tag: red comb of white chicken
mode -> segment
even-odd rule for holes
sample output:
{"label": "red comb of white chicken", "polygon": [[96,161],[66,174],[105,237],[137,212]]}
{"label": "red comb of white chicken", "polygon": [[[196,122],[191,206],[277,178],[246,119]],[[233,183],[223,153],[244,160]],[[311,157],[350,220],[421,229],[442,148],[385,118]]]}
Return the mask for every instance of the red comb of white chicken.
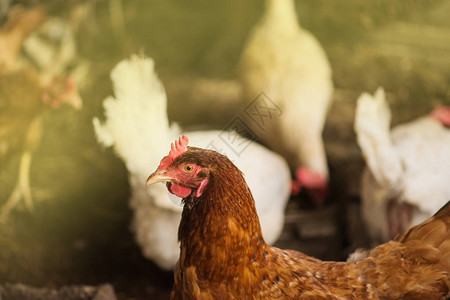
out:
{"label": "red comb of white chicken", "polygon": [[438,106],[431,112],[431,116],[432,116],[437,119],[444,125],[448,127],[450,126],[450,107],[444,106]]}
{"label": "red comb of white chicken", "polygon": [[300,188],[304,187],[311,191],[313,195],[318,202],[318,204],[322,204],[323,199],[325,199],[328,193],[328,181],[326,177],[322,174],[314,172],[307,168],[301,167],[296,170],[295,174]]}

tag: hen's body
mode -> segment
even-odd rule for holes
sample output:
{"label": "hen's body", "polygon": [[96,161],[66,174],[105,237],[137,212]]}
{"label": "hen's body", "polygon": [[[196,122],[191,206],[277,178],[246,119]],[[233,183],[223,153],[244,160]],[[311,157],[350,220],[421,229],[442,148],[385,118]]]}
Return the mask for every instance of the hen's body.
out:
{"label": "hen's body", "polygon": [[[175,271],[175,283],[171,299],[356,299],[441,299],[447,295],[450,266],[450,205],[446,206],[432,218],[426,222],[410,230],[396,240],[382,245],[361,255],[358,259],[350,263],[338,262],[324,262],[295,251],[277,249],[266,244],[262,235],[252,196],[241,172],[225,157],[213,151],[190,147],[185,153],[172,162],[173,169],[182,164],[193,164],[207,170],[198,174],[207,175],[207,182],[198,198],[194,192],[186,198],[179,230],[181,253]],[[155,182],[156,172],[149,177],[149,182]],[[161,174],[169,174],[161,171],[157,170]],[[168,180],[167,176],[161,180]]]}
{"label": "hen's body", "polygon": [[[240,72],[244,95],[247,101],[254,101],[259,94],[263,92],[280,110],[280,115],[276,117],[276,110],[266,112],[262,106],[251,112],[258,118],[259,114],[266,115],[265,119],[258,122],[252,119],[247,122],[264,142],[287,159],[292,170],[301,167],[305,168],[318,175],[324,181],[328,180],[328,169],[322,137],[322,132],[327,112],[331,101],[333,86],[331,75],[331,69],[324,51],[315,37],[310,33],[299,26],[293,0],[267,0],[264,14],[259,22],[252,31],[242,54],[240,65]],[[251,108],[261,103],[252,102]],[[268,106],[274,109],[274,104]]]}

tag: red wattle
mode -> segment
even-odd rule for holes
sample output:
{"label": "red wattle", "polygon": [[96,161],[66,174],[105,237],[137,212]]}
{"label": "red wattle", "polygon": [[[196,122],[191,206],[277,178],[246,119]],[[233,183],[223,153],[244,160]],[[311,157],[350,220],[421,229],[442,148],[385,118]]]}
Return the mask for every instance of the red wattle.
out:
{"label": "red wattle", "polygon": [[167,183],[167,187],[169,191],[170,192],[175,195],[179,197],[184,198],[188,197],[191,193],[192,191],[190,188],[184,187],[183,186],[171,183]]}

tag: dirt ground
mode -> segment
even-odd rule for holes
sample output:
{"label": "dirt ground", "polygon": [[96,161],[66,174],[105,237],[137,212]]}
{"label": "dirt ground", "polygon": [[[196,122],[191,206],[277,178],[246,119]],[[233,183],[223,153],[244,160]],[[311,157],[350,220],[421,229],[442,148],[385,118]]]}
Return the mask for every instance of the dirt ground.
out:
{"label": "dirt ground", "polygon": [[[263,11],[262,1],[200,1],[97,0],[93,2],[92,10],[81,25],[77,37],[79,55],[91,63],[88,85],[80,92],[85,104],[81,113],[67,108],[49,112],[44,119],[44,133],[40,147],[35,153],[31,169],[31,184],[36,206],[31,214],[21,207],[14,211],[7,223],[0,225],[0,283],[23,283],[38,287],[54,288],[72,284],[112,284],[119,299],[167,299],[172,285],[172,274],[159,269],[151,262],[143,258],[129,229],[131,214],[127,201],[130,193],[125,166],[110,149],[104,149],[97,144],[92,126],[92,117],[103,115],[102,100],[112,93],[109,72],[116,63],[134,53],[144,53],[155,59],[157,71],[166,86],[169,100],[169,117],[184,126],[199,125],[222,129],[242,108],[238,94],[232,88],[229,96],[221,95],[221,91],[201,97],[191,91],[199,80],[224,80],[236,85],[236,68],[242,48],[249,31]],[[364,164],[352,130],[356,97],[363,91],[373,92],[378,86],[385,86],[393,113],[393,124],[404,122],[428,112],[437,104],[450,104],[450,2],[441,0],[370,1],[304,0],[296,2],[300,23],[320,40],[330,59],[336,89],[333,104],[324,133],[331,174],[332,193],[325,209],[319,212],[297,208],[298,199],[294,199],[286,231],[280,241],[279,246],[299,249],[325,259],[343,259],[354,247],[364,245],[364,232],[348,225],[358,223],[358,199],[359,178]],[[287,232],[294,222],[319,222],[320,217],[327,219],[331,214],[336,230],[325,238],[303,241]],[[9,154],[6,161],[0,162],[0,204],[6,199],[14,184],[18,170],[19,152]],[[57,1],[42,1],[54,15],[65,16],[77,5],[84,2],[72,0],[63,5]],[[110,8],[113,3],[122,3],[123,27],[117,25],[117,16]],[[229,99],[228,104],[204,105],[206,100],[213,104],[216,97]],[[38,1],[19,1],[34,6]]]}

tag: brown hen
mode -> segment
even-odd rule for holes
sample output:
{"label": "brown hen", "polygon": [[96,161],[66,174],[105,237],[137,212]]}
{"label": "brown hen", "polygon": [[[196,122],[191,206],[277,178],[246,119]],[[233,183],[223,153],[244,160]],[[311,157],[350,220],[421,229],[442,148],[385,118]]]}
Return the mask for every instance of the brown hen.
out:
{"label": "brown hen", "polygon": [[450,205],[446,205],[431,219],[411,229],[393,241],[381,245],[370,251],[359,253],[352,262],[324,262],[296,251],[279,249],[266,244],[262,235],[252,196],[243,175],[228,158],[214,151],[187,146],[188,139],[183,137],[173,145],[169,155],[162,160],[157,170],[148,178],[147,183],[166,182],[169,191],[177,195],[185,195],[183,212],[178,234],[181,252],[175,271],[175,280],[171,299],[445,299],[449,292],[450,250]]}
{"label": "brown hen", "polygon": [[46,110],[57,107],[64,103],[71,105],[77,109],[81,108],[82,102],[77,89],[72,79],[61,76],[56,76],[48,83],[43,81],[43,76],[33,67],[21,67],[17,60],[24,40],[45,18],[45,14],[42,8],[38,7],[30,10],[12,10],[6,23],[0,29],[0,163],[10,153],[14,150],[18,150],[22,152],[16,184],[6,201],[0,201],[0,223],[4,223],[12,209],[23,199],[27,209],[32,210],[34,206],[29,181],[29,174],[33,153],[39,144],[42,132],[42,118]]}

